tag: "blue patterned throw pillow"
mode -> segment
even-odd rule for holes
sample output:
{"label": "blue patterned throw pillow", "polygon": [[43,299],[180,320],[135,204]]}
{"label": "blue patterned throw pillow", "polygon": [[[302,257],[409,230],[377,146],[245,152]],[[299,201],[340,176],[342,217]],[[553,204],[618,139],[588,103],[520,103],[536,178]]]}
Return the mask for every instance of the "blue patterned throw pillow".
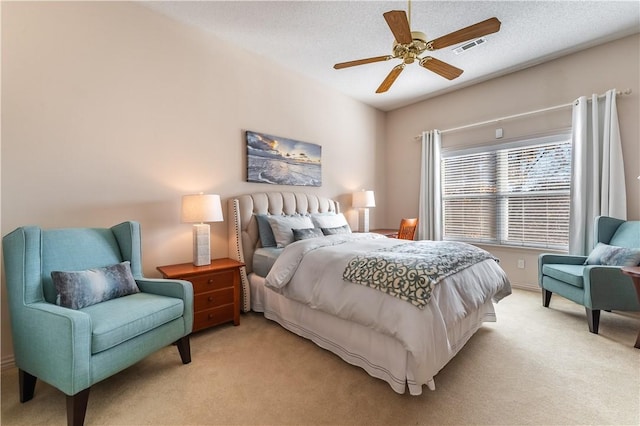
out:
{"label": "blue patterned throw pillow", "polygon": [[121,263],[101,268],[90,269],[83,271],[52,271],[51,276],[57,292],[56,304],[65,307],[78,310],[97,303],[139,292],[139,289],[132,275],[129,260]]}
{"label": "blue patterned throw pillow", "polygon": [[321,228],[322,233],[325,235],[331,235],[344,234],[351,233],[351,230],[348,224],[345,224],[345,225],[337,227],[327,228]]}
{"label": "blue patterned throw pillow", "polygon": [[294,241],[297,241],[305,239],[320,237],[324,237],[324,235],[319,228],[306,228],[304,229],[293,229]]}
{"label": "blue patterned throw pillow", "polygon": [[631,248],[612,246],[602,243],[598,243],[586,260],[585,264],[590,265],[626,266],[636,266],[640,264],[640,248]]}

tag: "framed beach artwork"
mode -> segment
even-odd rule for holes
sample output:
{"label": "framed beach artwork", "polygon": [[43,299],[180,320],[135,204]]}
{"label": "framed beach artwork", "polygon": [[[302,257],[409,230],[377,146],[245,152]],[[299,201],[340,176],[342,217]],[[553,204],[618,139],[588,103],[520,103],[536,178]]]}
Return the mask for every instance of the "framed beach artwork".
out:
{"label": "framed beach artwork", "polygon": [[272,184],[303,186],[321,186],[322,181],[321,168],[321,146],[319,145],[251,131],[246,131],[247,157],[247,181]]}

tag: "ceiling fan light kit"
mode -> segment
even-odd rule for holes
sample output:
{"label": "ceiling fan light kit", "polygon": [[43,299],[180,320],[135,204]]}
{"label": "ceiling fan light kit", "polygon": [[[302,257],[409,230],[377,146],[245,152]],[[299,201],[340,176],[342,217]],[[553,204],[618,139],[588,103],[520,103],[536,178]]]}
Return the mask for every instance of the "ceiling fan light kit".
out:
{"label": "ceiling fan light kit", "polygon": [[418,61],[419,65],[449,80],[457,78],[462,74],[463,70],[431,56],[418,56],[427,51],[432,51],[479,38],[492,33],[499,31],[501,23],[497,18],[493,17],[432,40],[428,41],[425,33],[417,31],[411,31],[407,14],[403,11],[392,10],[382,14],[395,38],[392,49],[392,55],[373,57],[335,64],[333,68],[338,69],[401,58],[402,63],[394,67],[383,81],[375,93],[384,93],[391,87],[406,65]]}

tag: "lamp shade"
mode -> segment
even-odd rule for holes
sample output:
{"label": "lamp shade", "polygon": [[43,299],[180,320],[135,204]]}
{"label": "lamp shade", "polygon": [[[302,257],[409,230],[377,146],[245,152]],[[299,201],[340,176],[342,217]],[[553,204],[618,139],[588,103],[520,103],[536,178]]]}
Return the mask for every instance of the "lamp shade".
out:
{"label": "lamp shade", "polygon": [[183,195],[182,200],[181,221],[184,223],[193,223],[216,222],[223,221],[223,216],[220,198],[220,196],[215,194],[196,194],[192,195]]}
{"label": "lamp shade", "polygon": [[375,207],[375,202],[374,191],[371,190],[354,192],[352,195],[352,203],[353,207],[358,208],[368,208]]}

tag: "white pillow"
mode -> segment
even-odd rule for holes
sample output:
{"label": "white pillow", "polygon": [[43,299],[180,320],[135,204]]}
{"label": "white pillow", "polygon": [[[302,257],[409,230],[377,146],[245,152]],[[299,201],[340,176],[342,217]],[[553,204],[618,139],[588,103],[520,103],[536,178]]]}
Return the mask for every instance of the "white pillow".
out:
{"label": "white pillow", "polygon": [[342,213],[337,214],[312,214],[311,217],[315,227],[322,228],[338,228],[347,225],[350,234],[351,230],[346,219]]}
{"label": "white pillow", "polygon": [[276,242],[277,247],[282,248],[294,241],[293,229],[302,229],[313,228],[314,224],[309,216],[304,216],[300,215],[296,216],[287,216],[271,215],[266,218],[271,226]]}

